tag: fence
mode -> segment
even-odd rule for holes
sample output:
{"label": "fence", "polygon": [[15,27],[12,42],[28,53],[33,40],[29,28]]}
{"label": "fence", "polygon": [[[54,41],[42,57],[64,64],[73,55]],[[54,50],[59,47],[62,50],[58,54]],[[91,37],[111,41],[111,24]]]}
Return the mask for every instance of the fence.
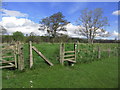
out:
{"label": "fence", "polygon": [[18,43],[10,44],[2,44],[1,50],[2,54],[2,58],[1,58],[0,63],[0,65],[1,63],[0,68],[8,68],[12,67],[17,68],[20,70],[23,70],[24,68],[24,64],[23,51],[23,47],[20,42],[16,42]]}
{"label": "fence", "polygon": [[[106,46],[106,48],[102,48],[102,47],[98,45],[94,47],[91,45],[93,47],[91,51],[91,52],[90,51],[89,49],[91,48],[85,48],[87,47],[81,48],[81,45],[83,44],[77,43],[78,48],[77,46],[77,52],[81,52],[79,51],[89,53],[89,51],[90,53],[94,54],[96,54],[98,56],[95,56],[99,59],[102,58],[102,53],[104,52],[106,55],[106,57],[110,57],[112,54],[110,53],[112,53],[116,56],[118,56],[118,50],[117,52],[118,48],[116,47],[115,47],[111,49],[111,48]],[[94,53],[94,52],[95,52],[96,53]]]}
{"label": "fence", "polygon": [[[8,68],[12,67],[17,68],[20,70],[23,70],[25,66],[24,63],[23,45],[19,42],[12,44],[5,44],[7,45],[3,44],[2,47],[1,52],[3,53],[2,57],[0,61],[1,66],[0,67],[1,68]],[[85,48],[85,49],[81,47],[81,44],[79,43],[74,43],[74,50],[70,50],[72,51],[68,50],[66,51],[65,47],[65,43],[61,43],[60,46],[59,56],[60,58],[59,60],[60,64],[64,65],[64,62],[68,62],[69,64],[76,63],[78,59],[78,57],[77,59],[78,53],[82,58],[86,58],[81,56],[83,55],[79,54],[79,52],[83,52],[87,53],[89,52],[91,53],[89,49]],[[45,62],[51,66],[53,66],[53,63],[44,56],[43,53],[34,46],[32,46],[32,42],[30,40],[29,45],[29,65],[31,69],[34,63],[33,62],[33,51],[35,51]],[[103,49],[99,46],[92,49],[93,54],[95,52],[97,58],[100,59],[102,55],[102,52],[105,52],[109,58],[111,56],[111,52],[114,52],[115,55],[118,56],[117,49],[117,47],[116,47],[113,49],[109,48],[105,49]],[[9,55],[10,52],[13,55]]]}

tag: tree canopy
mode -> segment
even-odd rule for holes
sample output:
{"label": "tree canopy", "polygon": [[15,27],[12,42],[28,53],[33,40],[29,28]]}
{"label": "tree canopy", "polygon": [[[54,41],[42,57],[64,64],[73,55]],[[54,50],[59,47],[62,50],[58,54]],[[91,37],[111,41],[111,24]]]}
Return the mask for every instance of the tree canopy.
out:
{"label": "tree canopy", "polygon": [[22,32],[17,31],[13,33],[13,39],[16,41],[24,41],[24,36]]}
{"label": "tree canopy", "polygon": [[69,23],[68,21],[64,19],[66,17],[64,16],[63,15],[61,12],[57,12],[59,13],[56,13],[48,17],[42,19],[40,22],[41,25],[39,29],[40,31],[42,29],[47,30],[47,31],[49,35],[49,36],[54,37],[58,36],[59,35],[58,31],[66,31],[66,29],[67,28],[63,27]]}
{"label": "tree canopy", "polygon": [[95,37],[104,37],[109,36],[109,33],[105,31],[107,30],[104,29],[104,27],[109,25],[108,22],[108,21],[107,17],[103,17],[103,12],[101,8],[97,8],[93,10],[91,10],[85,9],[81,11],[81,13],[80,17],[77,22],[79,26],[79,30],[80,31],[76,32],[83,36],[85,36],[88,40],[89,43],[93,43]]}

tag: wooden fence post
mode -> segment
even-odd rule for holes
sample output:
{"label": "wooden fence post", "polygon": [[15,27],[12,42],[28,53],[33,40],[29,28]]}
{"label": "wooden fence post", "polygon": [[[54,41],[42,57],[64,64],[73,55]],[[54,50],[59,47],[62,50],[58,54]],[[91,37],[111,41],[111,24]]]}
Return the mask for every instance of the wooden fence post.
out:
{"label": "wooden fence post", "polygon": [[32,42],[30,40],[29,44],[30,52],[30,68],[32,68],[33,64],[33,60],[32,47]]}
{"label": "wooden fence post", "polygon": [[15,68],[17,68],[17,56],[16,58],[17,54],[17,43],[15,43],[14,51],[14,55],[15,63]]}
{"label": "wooden fence post", "polygon": [[64,44],[62,42],[60,45],[60,62],[63,66],[64,64]]}
{"label": "wooden fence post", "polygon": [[23,52],[23,48],[20,43],[19,41],[18,44],[18,48],[17,46],[18,50],[18,68],[19,70],[23,70],[24,68],[24,63]]}
{"label": "wooden fence post", "polygon": [[78,44],[74,43],[74,47],[75,55],[75,62],[76,60],[76,55],[77,45]]}
{"label": "wooden fence post", "polygon": [[98,47],[98,57],[100,60],[101,57],[101,53],[99,45]]}

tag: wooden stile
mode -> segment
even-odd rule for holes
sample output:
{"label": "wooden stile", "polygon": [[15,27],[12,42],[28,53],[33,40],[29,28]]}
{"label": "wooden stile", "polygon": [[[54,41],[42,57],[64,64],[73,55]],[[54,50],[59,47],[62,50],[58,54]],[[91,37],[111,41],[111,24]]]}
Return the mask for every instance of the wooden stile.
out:
{"label": "wooden stile", "polygon": [[[63,66],[64,65],[64,61],[69,61],[67,62],[75,63],[76,61],[76,49],[77,51],[76,46],[77,46],[75,42],[74,47],[74,51],[65,51],[64,47],[65,49],[65,46],[62,42],[60,45],[60,62]],[[65,54],[69,54],[70,55],[65,55]],[[73,55],[73,53],[74,53],[74,54]],[[74,57],[74,58],[73,59],[73,57]],[[65,58],[66,58],[66,59],[65,60]]]}

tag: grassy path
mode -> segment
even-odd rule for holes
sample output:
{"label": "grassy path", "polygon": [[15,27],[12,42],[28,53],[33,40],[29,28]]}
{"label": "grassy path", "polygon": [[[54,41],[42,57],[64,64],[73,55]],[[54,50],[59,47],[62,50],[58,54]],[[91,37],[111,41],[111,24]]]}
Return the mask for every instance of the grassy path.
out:
{"label": "grassy path", "polygon": [[[118,62],[117,57],[111,57],[113,58],[109,58],[98,61],[95,61],[91,63],[87,64],[76,64],[75,66],[71,67],[63,67],[59,65],[52,67],[45,66],[45,68],[35,68],[31,70],[26,70],[22,72],[10,70],[3,70],[2,79],[3,79],[2,84],[3,84],[3,88],[40,88],[114,88],[119,86],[117,86],[118,82]],[[32,83],[29,82],[33,81],[32,82]]]}

